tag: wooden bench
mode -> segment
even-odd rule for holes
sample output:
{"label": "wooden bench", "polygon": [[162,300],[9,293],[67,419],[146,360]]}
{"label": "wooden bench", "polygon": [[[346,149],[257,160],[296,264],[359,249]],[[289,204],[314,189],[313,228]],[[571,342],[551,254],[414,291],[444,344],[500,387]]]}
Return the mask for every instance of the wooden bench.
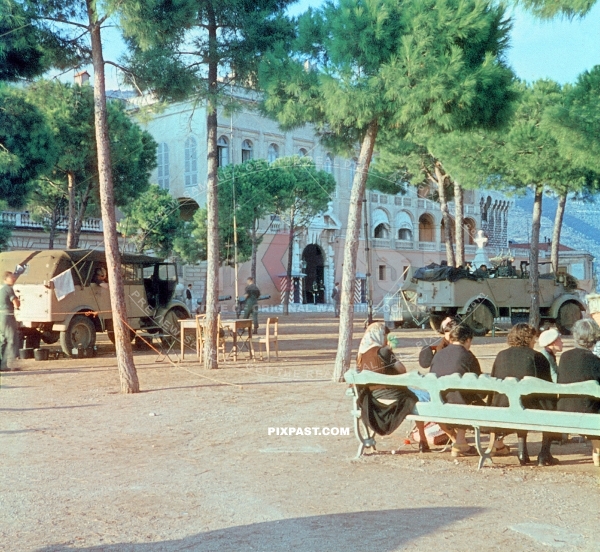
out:
{"label": "wooden bench", "polygon": [[[462,377],[457,374],[438,378],[435,374],[422,375],[415,371],[400,375],[393,376],[367,371],[358,372],[353,368],[344,375],[346,382],[352,385],[354,397],[354,429],[357,438],[360,442],[357,457],[361,456],[366,448],[375,448],[375,433],[362,422],[358,398],[359,392],[365,385],[380,384],[390,387],[416,387],[429,391],[431,402],[417,402],[407,419],[417,421],[430,421],[447,424],[473,427],[475,432],[475,446],[480,456],[479,469],[488,460],[492,462],[492,442],[485,451],[481,444],[481,428],[490,428],[587,435],[600,437],[600,415],[581,413],[527,409],[523,408],[521,398],[530,395],[574,395],[600,398],[600,384],[594,381],[566,384],[557,384],[530,377],[519,380],[510,377],[502,380],[485,375],[466,374]],[[447,390],[455,390],[482,393],[497,392],[508,396],[509,406],[505,408],[445,403],[441,397]]]}

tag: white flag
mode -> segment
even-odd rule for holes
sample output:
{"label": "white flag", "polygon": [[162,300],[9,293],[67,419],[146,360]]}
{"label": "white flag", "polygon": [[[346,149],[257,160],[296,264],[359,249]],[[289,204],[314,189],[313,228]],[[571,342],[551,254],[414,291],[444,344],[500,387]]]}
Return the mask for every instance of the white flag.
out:
{"label": "white flag", "polygon": [[69,269],[49,280],[53,283],[55,292],[58,302],[64,298],[69,294],[75,291],[74,283],[71,271],[71,269]]}

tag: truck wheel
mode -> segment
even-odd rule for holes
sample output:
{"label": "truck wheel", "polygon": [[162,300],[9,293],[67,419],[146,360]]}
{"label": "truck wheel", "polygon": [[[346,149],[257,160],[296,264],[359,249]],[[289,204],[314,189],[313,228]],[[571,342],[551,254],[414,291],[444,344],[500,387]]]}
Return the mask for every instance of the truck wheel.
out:
{"label": "truck wheel", "polygon": [[62,350],[66,355],[71,356],[74,348],[84,348],[94,347],[96,340],[96,332],[94,323],[88,316],[82,315],[74,315],[66,331],[60,333],[60,342]]}
{"label": "truck wheel", "polygon": [[51,330],[48,330],[41,332],[41,337],[45,344],[53,344],[57,342],[59,340],[60,336],[60,332]]}
{"label": "truck wheel", "polygon": [[161,338],[163,344],[170,347],[174,341],[179,340],[180,336],[180,327],[179,320],[190,318],[184,310],[177,307],[174,307],[165,313],[161,322],[161,332],[166,336]]}
{"label": "truck wheel", "polygon": [[[107,335],[112,344],[115,344],[115,334],[113,330],[107,330]],[[133,342],[136,336],[136,332],[135,331],[130,329],[129,331],[130,341]]]}
{"label": "truck wheel", "polygon": [[577,304],[570,302],[562,304],[559,309],[557,318],[556,319],[556,325],[561,334],[566,335],[571,335],[574,323],[582,318],[582,314]]}
{"label": "truck wheel", "polygon": [[494,317],[492,312],[488,306],[483,303],[473,303],[469,308],[463,320],[463,322],[473,330],[475,336],[482,337],[486,335],[493,327]]}
{"label": "truck wheel", "polygon": [[437,332],[440,332],[441,324],[442,322],[445,318],[445,316],[432,314],[429,319],[429,323],[431,328]]}
{"label": "truck wheel", "polygon": [[25,340],[25,347],[35,349],[40,347],[41,339],[41,334],[35,330],[34,332],[25,334],[24,336]]}

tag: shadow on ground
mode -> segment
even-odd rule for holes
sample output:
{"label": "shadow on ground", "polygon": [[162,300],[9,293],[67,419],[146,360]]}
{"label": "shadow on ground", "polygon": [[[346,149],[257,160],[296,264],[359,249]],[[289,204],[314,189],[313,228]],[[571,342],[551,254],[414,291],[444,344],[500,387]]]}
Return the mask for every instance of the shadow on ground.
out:
{"label": "shadow on ground", "polygon": [[106,544],[90,547],[71,546],[55,544],[38,550],[37,552],[65,552],[69,551],[88,552],[172,552],[186,550],[197,552],[256,550],[263,552],[286,550],[301,552],[358,550],[384,552],[393,552],[409,542],[435,532],[448,525],[482,513],[484,509],[476,508],[437,507],[439,508],[403,509],[359,512],[295,518],[232,527],[193,535],[182,539],[147,543],[128,543]]}

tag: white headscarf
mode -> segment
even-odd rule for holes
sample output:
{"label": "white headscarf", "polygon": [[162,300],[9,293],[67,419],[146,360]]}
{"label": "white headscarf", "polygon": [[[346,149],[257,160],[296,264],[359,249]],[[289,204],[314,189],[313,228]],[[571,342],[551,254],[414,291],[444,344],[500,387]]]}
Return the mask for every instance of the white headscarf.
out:
{"label": "white headscarf", "polygon": [[359,347],[358,354],[362,355],[372,348],[376,347],[380,348],[384,346],[386,340],[384,323],[378,322],[368,326],[363,337],[362,338]]}

